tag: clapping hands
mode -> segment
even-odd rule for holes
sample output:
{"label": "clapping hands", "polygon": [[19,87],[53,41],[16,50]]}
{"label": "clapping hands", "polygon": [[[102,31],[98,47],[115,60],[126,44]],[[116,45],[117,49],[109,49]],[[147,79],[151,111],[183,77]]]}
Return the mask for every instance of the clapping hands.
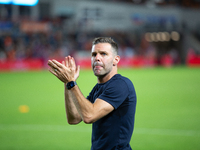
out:
{"label": "clapping hands", "polygon": [[50,72],[54,75],[61,81],[64,83],[67,83],[71,81],[76,81],[79,76],[80,68],[80,66],[76,66],[74,58],[70,56],[66,57],[65,56],[65,61],[61,61],[63,62],[61,63],[55,60],[48,60],[48,64],[50,68],[49,69]]}

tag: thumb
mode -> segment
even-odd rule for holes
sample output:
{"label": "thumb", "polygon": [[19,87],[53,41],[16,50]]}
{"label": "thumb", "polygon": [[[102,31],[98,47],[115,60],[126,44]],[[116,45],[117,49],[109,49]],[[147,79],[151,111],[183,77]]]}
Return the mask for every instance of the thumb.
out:
{"label": "thumb", "polygon": [[78,69],[75,71],[80,72],[80,65],[78,65],[76,69]]}

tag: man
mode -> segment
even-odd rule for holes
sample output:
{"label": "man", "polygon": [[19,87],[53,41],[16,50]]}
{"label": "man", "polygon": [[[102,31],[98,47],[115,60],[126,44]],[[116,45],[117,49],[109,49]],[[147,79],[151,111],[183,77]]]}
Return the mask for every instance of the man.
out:
{"label": "man", "polygon": [[60,63],[55,60],[49,60],[48,65],[50,66],[49,71],[53,74],[65,84],[65,99],[67,119],[69,124],[77,124],[82,121],[88,124],[93,122],[92,131],[92,145],[91,150],[131,150],[130,144],[130,140],[132,135],[134,124],[136,101],[136,95],[134,87],[132,83],[128,78],[124,77],[117,73],[117,65],[121,58],[117,55],[118,47],[116,43],[110,38],[105,37],[101,37],[94,39],[92,48],[91,53],[91,61],[92,67],[94,74],[97,78],[98,83],[94,87],[87,98],[84,97],[75,81],[78,77],[80,68],[76,66],[75,61],[73,57],[69,56],[65,58],[65,62]]}

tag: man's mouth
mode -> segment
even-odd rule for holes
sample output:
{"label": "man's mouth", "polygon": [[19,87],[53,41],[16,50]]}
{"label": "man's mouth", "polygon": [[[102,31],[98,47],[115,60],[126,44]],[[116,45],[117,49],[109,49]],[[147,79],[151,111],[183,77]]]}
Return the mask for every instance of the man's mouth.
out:
{"label": "man's mouth", "polygon": [[99,69],[103,67],[101,64],[97,63],[94,64],[94,69]]}
{"label": "man's mouth", "polygon": [[101,66],[94,66],[94,69],[98,69],[97,70],[103,67]]}

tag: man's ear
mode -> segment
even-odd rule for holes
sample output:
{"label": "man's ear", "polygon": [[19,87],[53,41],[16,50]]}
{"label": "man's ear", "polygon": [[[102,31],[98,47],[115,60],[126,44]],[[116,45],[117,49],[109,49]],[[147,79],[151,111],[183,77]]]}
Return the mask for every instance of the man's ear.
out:
{"label": "man's ear", "polygon": [[120,59],[120,56],[119,55],[115,56],[115,57],[113,61],[113,66],[115,66],[119,63]]}

